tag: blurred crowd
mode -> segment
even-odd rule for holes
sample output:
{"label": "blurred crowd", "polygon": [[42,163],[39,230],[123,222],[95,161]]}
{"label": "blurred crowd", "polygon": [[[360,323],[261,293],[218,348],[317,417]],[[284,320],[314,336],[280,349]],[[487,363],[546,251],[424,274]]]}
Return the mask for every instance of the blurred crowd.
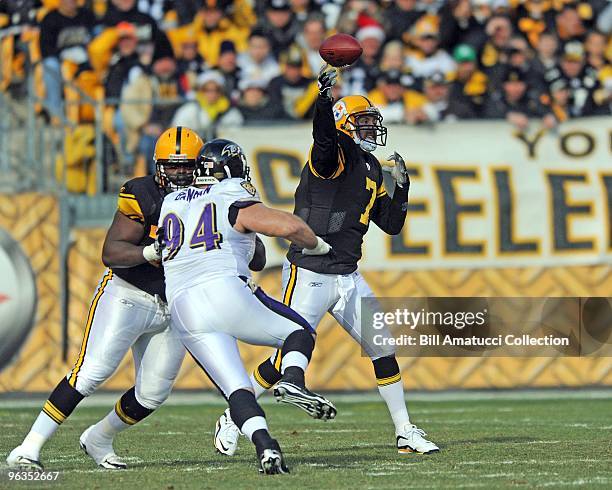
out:
{"label": "blurred crowd", "polygon": [[[334,95],[365,94],[381,109],[386,123],[425,124],[464,119],[505,119],[521,130],[534,120],[549,129],[573,117],[611,114],[612,92],[612,2],[597,0],[588,2],[565,0],[114,0],[3,0],[0,4],[0,33],[19,32],[22,40],[35,40],[26,48],[18,42],[6,47],[7,35],[2,36],[3,66],[5,72],[18,73],[20,50],[40,59],[46,114],[53,120],[66,115],[66,83],[75,83],[83,93],[105,98],[105,128],[124,155],[141,155],[150,163],[155,139],[168,125],[186,125],[209,137],[219,127],[309,119],[317,94],[316,77],[323,63],[317,51],[325,38],[338,31],[353,34],[363,46],[363,55],[354,65],[343,70]],[[83,106],[73,117],[82,120],[93,117]]]}

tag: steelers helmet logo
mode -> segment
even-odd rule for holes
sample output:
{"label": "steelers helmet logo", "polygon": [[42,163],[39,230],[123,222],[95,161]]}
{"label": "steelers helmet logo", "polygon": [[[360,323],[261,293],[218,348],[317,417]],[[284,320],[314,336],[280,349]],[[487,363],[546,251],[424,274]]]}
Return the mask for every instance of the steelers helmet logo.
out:
{"label": "steelers helmet logo", "polygon": [[34,324],[36,309],[36,288],[35,277],[27,257],[23,252],[18,244],[4,229],[0,228],[0,339],[0,371],[9,364],[11,360],[15,357],[23,345]]}

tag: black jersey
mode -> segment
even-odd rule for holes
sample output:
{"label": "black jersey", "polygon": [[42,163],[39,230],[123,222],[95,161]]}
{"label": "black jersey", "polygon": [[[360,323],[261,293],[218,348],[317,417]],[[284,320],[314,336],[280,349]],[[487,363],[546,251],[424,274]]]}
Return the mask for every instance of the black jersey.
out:
{"label": "black jersey", "polygon": [[[120,191],[118,199],[118,210],[127,217],[142,224],[144,228],[143,238],[138,245],[147,246],[155,241],[158,221],[162,203],[166,192],[158,186],[152,175],[133,179],[125,183]],[[154,266],[147,262],[133,267],[112,269],[115,274],[131,284],[152,295],[159,294],[165,301],[165,282],[162,268]]]}
{"label": "black jersey", "polygon": [[396,187],[392,199],[388,196],[383,184],[382,167],[375,156],[361,149],[350,136],[336,129],[332,109],[332,102],[319,97],[316,103],[313,128],[314,143],[310,153],[308,164],[304,167],[295,195],[295,214],[305,220],[315,233],[332,246],[330,254],[319,256],[302,255],[300,248],[291,244],[287,257],[291,263],[318,273],[347,274],[355,271],[362,254],[363,237],[368,230],[370,219],[386,233],[397,234],[401,232],[406,215],[408,192],[408,186]]}

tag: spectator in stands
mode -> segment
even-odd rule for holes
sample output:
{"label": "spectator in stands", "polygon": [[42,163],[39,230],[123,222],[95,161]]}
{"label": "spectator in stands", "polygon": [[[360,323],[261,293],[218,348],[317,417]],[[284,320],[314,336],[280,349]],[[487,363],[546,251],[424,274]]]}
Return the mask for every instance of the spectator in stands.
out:
{"label": "spectator in stands", "polygon": [[292,12],[289,0],[266,0],[267,3],[264,16],[258,24],[257,28],[263,31],[270,42],[272,54],[278,59],[280,53],[286,51],[295,40],[300,30],[300,26]]}
{"label": "spectator in stands", "polygon": [[63,118],[63,91],[61,64],[65,61],[74,67],[74,71],[89,67],[89,59],[86,45],[91,41],[95,22],[94,15],[90,10],[78,7],[78,0],[60,0],[58,8],[48,13],[41,22],[40,29],[40,49],[43,60],[43,74],[46,93],[45,104],[48,111],[53,118]]}
{"label": "spectator in stands", "polygon": [[382,71],[377,82],[377,87],[368,94],[368,97],[373,104],[378,107],[384,119],[385,123],[401,123],[405,121],[406,107],[404,97],[407,88],[402,84],[403,73],[397,70]]}
{"label": "spectator in stands", "polygon": [[558,36],[562,43],[565,43],[573,41],[584,41],[587,30],[578,12],[576,5],[570,3],[563,6],[556,16],[556,29]]}
{"label": "spectator in stands", "polygon": [[408,44],[409,40],[408,33],[414,24],[424,13],[416,8],[417,0],[394,0],[384,12],[384,17],[387,36],[389,40],[398,40]]}
{"label": "spectator in stands", "polygon": [[270,42],[263,31],[255,29],[251,34],[248,41],[248,49],[238,55],[237,63],[241,71],[241,76],[243,80],[256,79],[265,82],[266,87],[270,80],[280,74],[280,69],[277,62],[271,53]]}
{"label": "spectator in stands", "polygon": [[239,87],[241,90],[241,99],[238,108],[242,115],[245,125],[274,122],[276,120],[287,118],[282,106],[273,102],[267,94],[267,81],[253,78],[246,78],[240,81]]}
{"label": "spectator in stands", "polygon": [[309,70],[309,75],[313,76],[317,76],[322,64],[322,60],[319,53],[319,49],[325,38],[326,32],[324,19],[318,15],[313,15],[308,18],[303,25],[302,31],[298,38],[298,42],[305,52],[307,60],[307,66]]}
{"label": "spectator in stands", "polygon": [[502,91],[493,92],[487,102],[484,114],[486,118],[497,119],[505,119],[518,129],[523,131],[529,126],[529,118],[544,118],[545,127],[554,127],[556,123],[552,114],[544,108],[538,100],[529,96],[528,86],[525,79],[525,75],[522,70],[508,67],[503,78],[503,84]]}
{"label": "spectator in stands", "polygon": [[460,44],[453,50],[453,57],[457,65],[457,70],[453,81],[450,87],[449,106],[448,111],[459,119],[469,119],[482,118],[486,100],[488,87],[488,78],[482,71],[478,70],[476,50],[471,46],[467,44]]}
{"label": "spectator in stands", "polygon": [[346,93],[365,95],[374,88],[380,72],[379,63],[380,51],[385,38],[385,33],[381,26],[375,23],[371,24],[359,29],[356,34],[357,40],[361,43],[363,50],[362,56],[356,62],[343,72]]}
{"label": "spectator in stands", "polygon": [[521,33],[528,41],[532,47],[536,47],[539,42],[539,37],[543,32],[555,30],[555,10],[553,7],[553,2],[545,1],[526,0],[522,5],[518,5],[516,11],[517,20],[516,25]]}
{"label": "spectator in stands", "polygon": [[[463,43],[478,47],[483,46],[487,38],[483,26],[492,13],[490,0],[454,0],[446,3],[440,12],[440,46],[449,52],[457,45]],[[473,9],[477,9],[478,17],[472,13],[474,13]]]}
{"label": "spectator in stands", "polygon": [[574,41],[565,44],[559,65],[545,73],[545,79],[550,84],[561,77],[567,81],[570,91],[570,117],[576,117],[607,113],[607,109],[603,105],[605,97],[600,92],[601,88],[596,69],[586,63],[584,48],[580,42]]}
{"label": "spectator in stands", "polygon": [[297,45],[293,45],[288,51],[281,56],[283,68],[282,69],[282,74],[274,78],[270,83],[268,90],[272,102],[283,107],[285,114],[292,119],[302,119],[306,117],[311,117],[318,92],[317,82],[310,78],[306,77],[302,75],[304,61],[301,50]]}
{"label": "spectator in stands", "polygon": [[557,62],[558,40],[554,32],[549,31],[540,34],[536,48],[536,55],[532,62],[532,67],[539,77],[544,78],[545,73],[556,66]]}
{"label": "spectator in stands", "polygon": [[194,19],[193,24],[198,36],[198,45],[199,51],[209,67],[217,64],[221,44],[225,41],[232,41],[239,52],[246,48],[246,42],[250,28],[248,26],[238,25],[229,14],[229,12],[233,5],[231,0],[206,0],[201,3],[201,7]]}
{"label": "spectator in stands", "polygon": [[590,31],[587,35],[585,40],[586,60],[587,64],[595,68],[598,72],[611,62],[606,58],[606,52],[608,41],[607,37],[599,31]]}
{"label": "spectator in stands", "polygon": [[506,69],[506,65],[520,70],[524,73],[526,82],[531,91],[536,92],[536,96],[545,91],[544,77],[538,71],[533,68],[531,51],[525,38],[519,35],[515,35],[510,40],[506,49],[505,54],[506,64],[499,63],[489,70],[489,76],[492,86],[500,86],[503,82],[502,78],[505,76]]}
{"label": "spectator in stands", "polygon": [[[318,1],[312,0],[290,0],[291,9],[298,24],[299,30],[303,30],[303,27],[310,17],[317,15],[319,15],[320,10],[320,5]],[[323,19],[322,15],[320,19]]]}
{"label": "spectator in stands", "polygon": [[176,50],[177,66],[178,71],[181,82],[182,89],[185,93],[189,93],[195,86],[197,78],[207,69],[206,63],[201,55],[198,51],[198,43],[197,34],[191,25],[182,31],[182,37],[178,39],[175,45],[179,48]]}
{"label": "spectator in stands", "polygon": [[380,63],[380,68],[382,72],[389,70],[397,70],[401,72],[406,71],[405,64],[405,59],[403,51],[403,44],[399,41],[391,41],[384,45],[382,56]]}
{"label": "spectator in stands", "polygon": [[506,55],[508,46],[513,34],[513,28],[509,19],[505,16],[493,15],[487,23],[485,31],[488,38],[481,50],[480,57],[480,65],[485,72],[489,71],[492,67],[499,63],[507,63],[507,57]]}
{"label": "spectator in stands", "polygon": [[232,41],[225,41],[221,43],[219,56],[216,68],[224,78],[224,93],[229,97],[232,102],[237,103],[240,97],[240,93],[238,89],[238,85],[240,78],[240,70],[237,64],[237,55],[235,46]]}
{"label": "spectator in stands", "polygon": [[196,84],[195,100],[188,101],[178,108],[172,120],[171,126],[185,126],[191,128],[206,140],[214,138],[216,127],[238,126],[242,124],[242,117],[239,111],[231,106],[231,101],[224,95],[224,76],[216,70],[211,70],[199,75]]}
{"label": "spectator in stands", "polygon": [[450,55],[445,51],[439,47],[439,34],[436,17],[428,16],[424,16],[414,26],[412,38],[412,43],[415,49],[411,50],[406,59],[406,63],[411,72],[414,76],[423,78],[428,77],[439,71],[447,76],[455,70],[455,64]]}
{"label": "spectator in stands", "polygon": [[[176,62],[173,57],[163,57],[153,62],[150,73],[143,73],[130,82],[124,89],[122,95],[122,103],[120,108],[127,131],[142,133],[138,145],[138,151],[150,173],[154,173],[153,154],[156,139],[170,124],[184,94],[179,81]],[[139,101],[135,103],[131,101]]]}
{"label": "spectator in stands", "polygon": [[[116,50],[111,59],[110,64],[104,84],[105,88],[105,95],[107,99],[119,99],[123,88],[130,78],[130,73],[133,79],[133,77],[142,73],[144,66],[140,59],[138,51],[138,38],[136,28],[133,24],[126,22],[122,22],[117,25],[117,30],[119,38]],[[118,103],[111,103],[111,105],[117,105]]]}
{"label": "spectator in stands", "polygon": [[549,93],[543,97],[543,102],[549,109],[554,117],[557,124],[567,121],[571,117],[570,96],[570,92],[567,80],[563,78],[559,78],[551,83],[549,87]]}
{"label": "spectator in stands", "polygon": [[108,65],[114,47],[118,38],[116,27],[120,22],[129,22],[135,26],[139,42],[139,49],[144,57],[147,53],[149,57],[149,63],[154,59],[174,56],[173,51],[167,36],[158,26],[154,18],[149,15],[138,10],[135,0],[112,0],[109,4],[108,9],[101,22],[103,29],[102,33],[98,36],[90,48],[90,53],[95,64],[94,68],[98,71],[104,71]]}
{"label": "spectator in stands", "polygon": [[449,84],[445,75],[441,72],[435,72],[424,79],[423,86],[423,94],[410,89],[406,94],[406,121],[411,124],[431,124],[447,120],[450,121],[456,119],[449,111]]}

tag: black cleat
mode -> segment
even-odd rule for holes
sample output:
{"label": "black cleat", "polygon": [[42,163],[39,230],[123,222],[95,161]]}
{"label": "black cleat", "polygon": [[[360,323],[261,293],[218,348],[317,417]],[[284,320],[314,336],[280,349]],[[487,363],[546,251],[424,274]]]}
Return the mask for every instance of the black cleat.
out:
{"label": "black cleat", "polygon": [[297,407],[305,411],[312,417],[318,419],[327,420],[335,418],[337,411],[334,405],[324,397],[305,388],[297,385],[288,381],[281,380],[275,387],[273,392],[278,402],[288,403]]}
{"label": "black cleat", "polygon": [[265,474],[269,475],[280,474],[288,474],[289,470],[285,464],[281,451],[276,449],[264,449],[262,453],[259,455],[260,463],[259,472]]}

